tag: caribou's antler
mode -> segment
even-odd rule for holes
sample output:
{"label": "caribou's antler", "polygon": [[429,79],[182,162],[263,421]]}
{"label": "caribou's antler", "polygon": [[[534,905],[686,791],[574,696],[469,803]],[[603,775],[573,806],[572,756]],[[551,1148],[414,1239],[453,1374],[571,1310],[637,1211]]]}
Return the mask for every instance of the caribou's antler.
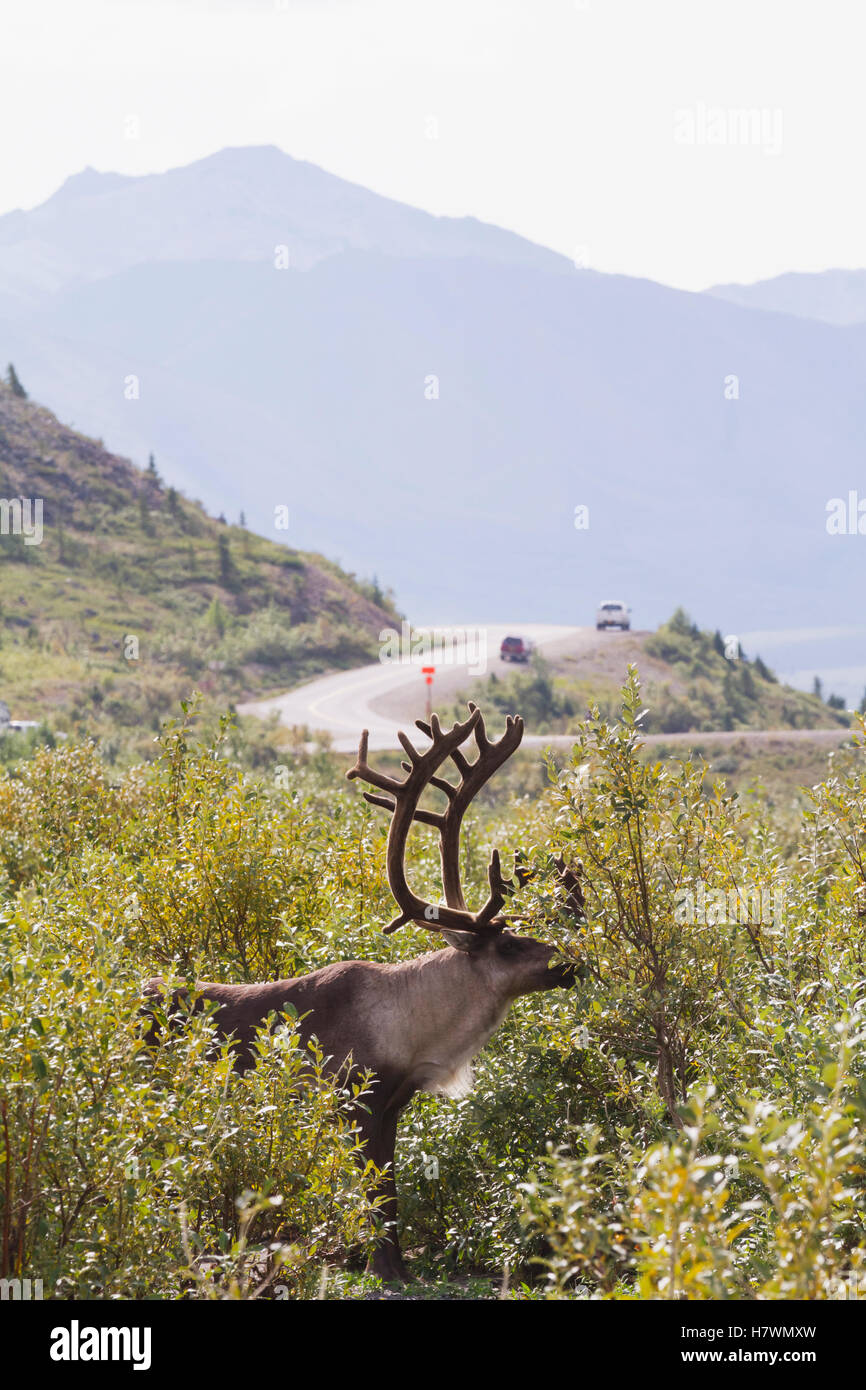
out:
{"label": "caribou's antler", "polygon": [[583,866],[580,862],[576,871],[570,868],[561,856],[554,861],[561,881],[566,891],[566,906],[578,924],[582,925],[586,922],[585,901],[581,881],[581,877],[583,873]]}
{"label": "caribou's antler", "polygon": [[[504,763],[521,741],[524,722],[518,717],[507,717],[505,734],[496,743],[488,741],[479,708],[470,703],[470,718],[444,733],[435,714],[428,724],[420,720],[415,723],[431,741],[431,748],[420,754],[403,732],[397,735],[410,760],[401,764],[408,774],[403,781],[372,770],[367,763],[368,731],[363,731],[356,765],[346,774],[350,779],[360,778],[390,795],[363,794],[370,803],[384,807],[392,813],[387,852],[387,879],[401,913],[384,929],[389,933],[412,920],[433,930],[444,927],[466,931],[502,930],[506,922],[498,916],[514,884],[503,878],[498,851],[493,851],[488,869],[489,897],[479,913],[468,911],[462,892],[459,868],[459,841],[462,818],[469,803],[496,769]],[[445,905],[429,904],[413,893],[406,880],[404,862],[406,839],[413,820],[436,827],[439,831]],[[417,805],[428,784],[440,789],[449,800],[445,812],[426,811]],[[435,773],[450,756],[462,776],[457,786]],[[459,747],[474,730],[479,757],[470,764]]]}
{"label": "caribou's antler", "polygon": [[[474,733],[478,751],[478,758],[471,764],[458,746],[451,753],[451,758],[462,778],[456,786],[444,778],[434,777],[430,782],[447,796],[448,806],[443,813],[418,812],[415,818],[436,826],[440,832],[440,851],[445,899],[449,907],[465,910],[466,906],[461,887],[459,855],[460,832],[465,811],[480,789],[517,748],[522,740],[524,725],[520,716],[507,716],[505,733],[497,742],[491,742],[487,737],[483,717],[475,704],[470,701],[469,708],[474,722]],[[502,879],[496,854],[497,886],[501,894],[509,894],[515,890],[511,881]],[[428,737],[432,737],[430,727],[420,720],[417,725]],[[502,901],[496,911],[502,910]]]}
{"label": "caribou's antler", "polygon": [[[586,925],[586,916],[585,901],[582,884],[584,873],[583,864],[579,862],[576,870],[572,869],[561,856],[555,856],[550,854],[547,861],[548,867],[552,866],[556,873],[556,878],[565,891],[565,907],[577,926],[582,927]],[[522,851],[518,850],[515,854],[515,871],[516,887],[520,888],[538,876],[542,871],[540,867],[527,864]],[[515,891],[512,883],[508,891]]]}

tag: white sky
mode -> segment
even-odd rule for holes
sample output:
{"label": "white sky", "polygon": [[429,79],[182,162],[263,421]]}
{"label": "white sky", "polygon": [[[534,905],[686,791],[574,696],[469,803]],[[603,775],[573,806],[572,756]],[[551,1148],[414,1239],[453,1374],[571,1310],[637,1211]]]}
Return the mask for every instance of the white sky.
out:
{"label": "white sky", "polygon": [[[788,271],[866,265],[866,200],[863,190],[866,83],[863,78],[866,7],[861,0],[512,0],[39,0],[0,0],[0,212],[36,205],[85,165],[128,173],[154,172],[189,162],[228,145],[271,144],[384,194],[437,213],[470,214],[520,233],[594,266],[697,290],[717,281],[757,279]],[[764,133],[744,144],[736,111],[763,111]],[[133,115],[141,122],[139,139],[125,138],[124,121]],[[427,138],[430,116],[438,121],[438,139]]]}

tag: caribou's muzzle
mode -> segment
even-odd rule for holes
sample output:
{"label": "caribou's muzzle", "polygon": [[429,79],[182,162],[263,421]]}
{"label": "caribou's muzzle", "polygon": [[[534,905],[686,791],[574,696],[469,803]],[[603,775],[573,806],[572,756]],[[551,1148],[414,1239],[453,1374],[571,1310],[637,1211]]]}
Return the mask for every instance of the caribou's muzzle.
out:
{"label": "caribou's muzzle", "polygon": [[563,965],[552,967],[549,972],[553,978],[554,982],[554,987],[560,987],[564,989],[571,989],[575,984],[578,977],[578,967],[574,964],[569,963]]}

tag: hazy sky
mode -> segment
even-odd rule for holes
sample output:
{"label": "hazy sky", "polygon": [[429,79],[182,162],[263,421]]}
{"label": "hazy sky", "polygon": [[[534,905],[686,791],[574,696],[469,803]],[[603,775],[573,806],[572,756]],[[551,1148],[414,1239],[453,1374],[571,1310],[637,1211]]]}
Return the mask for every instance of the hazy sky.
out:
{"label": "hazy sky", "polygon": [[0,130],[0,212],[36,204],[83,166],[140,174],[184,164],[228,145],[271,143],[374,190],[437,213],[468,214],[502,225],[597,267],[697,289],[722,280],[754,280],[783,272],[866,265],[866,206],[862,178],[866,101],[863,67],[866,8],[859,0],[446,0],[0,0]]}

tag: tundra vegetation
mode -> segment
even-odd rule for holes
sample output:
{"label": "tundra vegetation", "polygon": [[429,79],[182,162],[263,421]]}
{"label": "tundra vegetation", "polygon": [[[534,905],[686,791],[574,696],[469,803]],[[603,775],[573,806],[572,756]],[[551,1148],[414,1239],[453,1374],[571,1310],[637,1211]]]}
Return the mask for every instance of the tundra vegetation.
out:
{"label": "tundra vegetation", "polygon": [[[29,400],[11,384],[0,383],[0,691],[14,718],[44,722],[46,732],[99,741],[104,761],[124,767],[153,756],[153,735],[195,685],[213,724],[229,702],[290,685],[317,673],[375,659],[380,629],[400,621],[390,598],[375,581],[363,582],[326,558],[294,549],[285,506],[276,505],[271,539],[209,515],[202,506],[162,482],[154,455],[143,470],[61,423],[49,410]],[[20,527],[19,509],[29,518],[37,502],[43,523],[40,544],[29,544]],[[0,761],[8,761],[4,740],[0,739]]]}
{"label": "tundra vegetation", "polygon": [[[866,925],[866,726],[862,720],[781,833],[765,803],[744,803],[696,758],[654,762],[641,753],[642,699],[636,671],[631,670],[614,718],[592,710],[576,729],[573,755],[540,793],[476,807],[465,825],[462,870],[467,887],[482,900],[490,846],[509,846],[538,870],[513,901],[516,922],[582,959],[585,976],[572,992],[526,995],[477,1060],[475,1088],[461,1101],[417,1095],[400,1123],[401,1239],[420,1297],[503,1297],[517,1299],[823,1299],[864,1295],[864,937]],[[179,982],[273,980],[347,957],[401,961],[431,948],[423,928],[380,934],[393,911],[384,874],[384,820],[344,779],[346,761],[303,754],[281,769],[252,769],[230,720],[202,738],[194,701],[160,731],[156,758],[119,774],[90,741],[37,748],[0,778],[0,1275],[43,1280],[46,1296],[95,1298],[360,1297],[376,1293],[377,1280],[359,1272],[376,1228],[348,1095],[327,1077],[317,1049],[301,1050],[290,1011],[259,1036],[260,1065],[240,1076],[205,1011],[145,1048],[139,1014],[142,982],[155,972]],[[579,931],[560,914],[550,851],[582,866],[587,921]],[[435,838],[420,827],[408,841],[412,880],[429,899],[438,896]],[[717,910],[683,913],[682,898],[703,883]],[[758,890],[775,910],[755,914]]]}

